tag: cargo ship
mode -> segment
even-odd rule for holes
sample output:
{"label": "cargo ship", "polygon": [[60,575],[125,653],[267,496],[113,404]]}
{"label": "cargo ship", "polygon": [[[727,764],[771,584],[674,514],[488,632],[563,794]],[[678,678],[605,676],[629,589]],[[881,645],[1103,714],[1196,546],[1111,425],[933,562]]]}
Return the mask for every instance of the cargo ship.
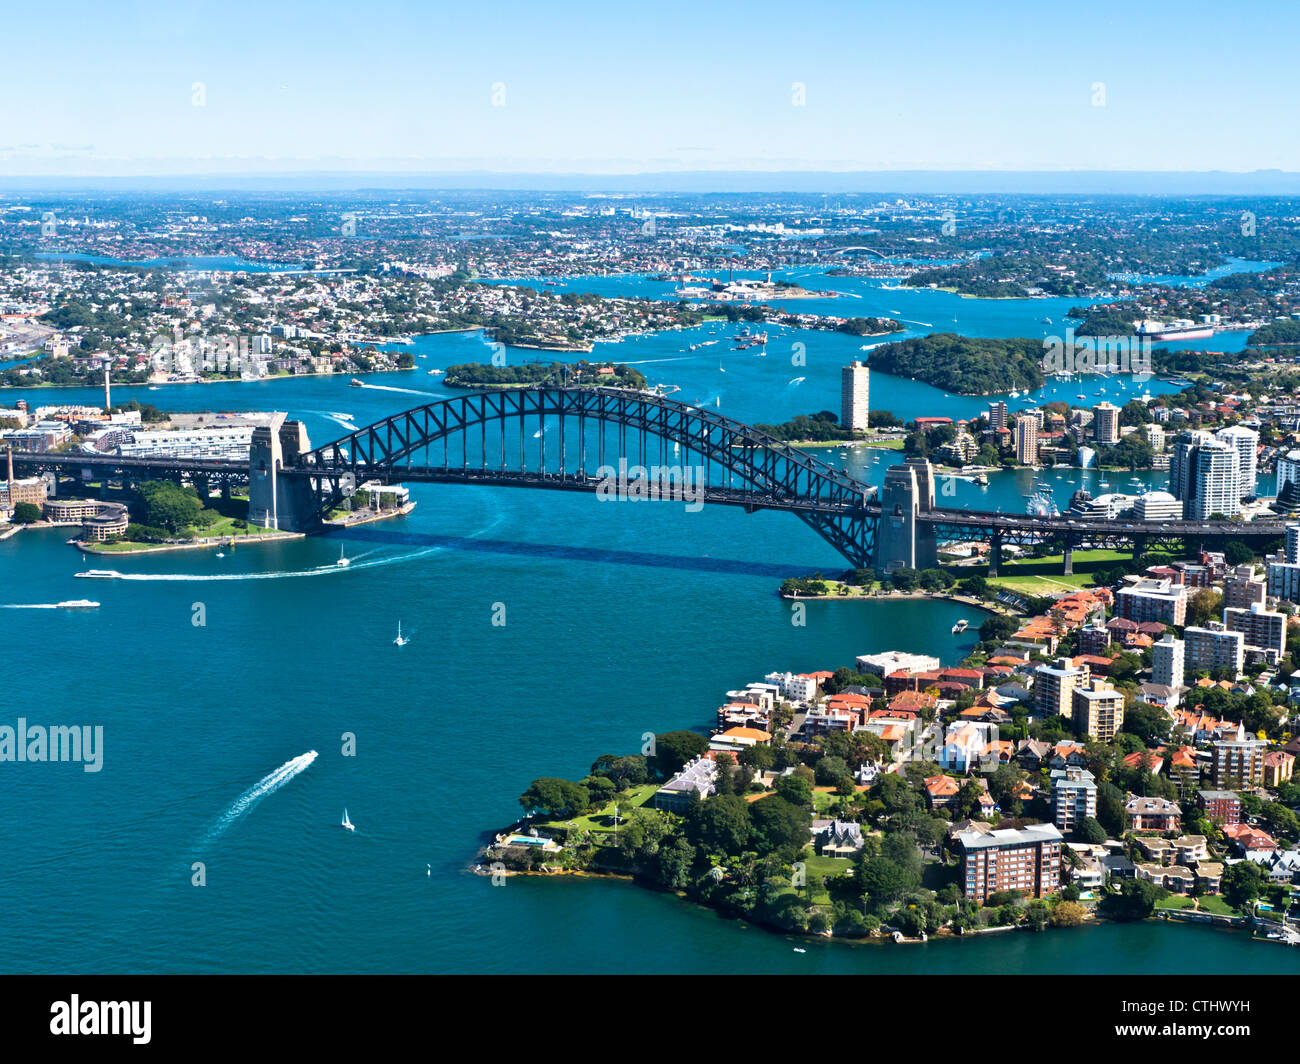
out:
{"label": "cargo ship", "polygon": [[1168,326],[1152,321],[1146,321],[1139,326],[1137,332],[1138,337],[1156,342],[1212,338],[1215,330],[1209,325],[1199,325],[1189,322],[1172,323]]}

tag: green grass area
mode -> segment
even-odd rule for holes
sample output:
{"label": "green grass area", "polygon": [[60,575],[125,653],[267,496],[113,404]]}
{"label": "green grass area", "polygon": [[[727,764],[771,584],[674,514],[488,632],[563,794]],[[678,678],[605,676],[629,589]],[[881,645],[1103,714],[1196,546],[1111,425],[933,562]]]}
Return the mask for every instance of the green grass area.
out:
{"label": "green grass area", "polygon": [[601,809],[568,820],[547,822],[538,826],[558,830],[569,828],[590,831],[593,835],[602,834],[612,835],[614,828],[614,808],[617,804],[620,822],[624,820],[632,811],[645,805],[659,788],[659,784],[644,784],[631,787]]}
{"label": "green grass area", "polygon": [[[1206,912],[1217,915],[1240,916],[1240,912],[1228,904],[1220,895],[1205,895],[1198,899],[1182,895],[1170,895],[1157,903],[1155,908],[1166,910],[1181,910]],[[1198,900],[1200,905],[1195,905]]]}
{"label": "green grass area", "polygon": [[[1037,558],[1004,560],[1001,573],[989,581],[993,587],[1038,596],[1095,587],[1097,571],[1111,570],[1122,564],[1127,565],[1133,560],[1131,552],[1106,549],[1093,550],[1076,550],[1073,555],[1074,573],[1068,576],[1063,573],[1064,557],[1058,554]],[[1160,564],[1174,559],[1174,555],[1152,552],[1142,557],[1146,565]],[[962,568],[962,575],[977,573],[987,576],[987,566]]]}

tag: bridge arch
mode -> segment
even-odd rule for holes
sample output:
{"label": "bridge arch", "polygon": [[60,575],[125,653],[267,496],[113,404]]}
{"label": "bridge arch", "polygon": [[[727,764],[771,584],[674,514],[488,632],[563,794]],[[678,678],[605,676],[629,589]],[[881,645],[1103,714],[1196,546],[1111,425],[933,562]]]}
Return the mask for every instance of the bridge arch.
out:
{"label": "bridge arch", "polygon": [[342,499],[354,486],[367,479],[491,484],[595,492],[621,460],[627,466],[691,469],[704,485],[702,501],[757,509],[790,510],[819,533],[855,566],[871,565],[878,508],[872,500],[875,489],[831,465],[732,418],[655,394],[610,387],[539,386],[526,388],[475,390],[388,416],[302,455],[285,474],[311,480],[318,516]]}

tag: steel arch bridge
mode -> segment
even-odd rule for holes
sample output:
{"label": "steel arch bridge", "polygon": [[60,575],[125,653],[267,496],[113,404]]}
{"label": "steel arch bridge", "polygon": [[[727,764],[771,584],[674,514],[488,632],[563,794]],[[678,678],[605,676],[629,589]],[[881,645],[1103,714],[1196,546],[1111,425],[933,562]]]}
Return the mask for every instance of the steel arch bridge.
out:
{"label": "steel arch bridge", "polygon": [[671,470],[695,476],[704,502],[795,513],[855,566],[871,566],[880,510],[874,488],[836,468],[738,420],[654,394],[611,387],[540,386],[505,390],[478,390],[395,414],[299,456],[281,475],[309,481],[318,519],[364,480],[468,483],[592,492],[608,490],[615,466],[634,478],[641,468],[652,484],[657,465],[661,484],[671,485]]}

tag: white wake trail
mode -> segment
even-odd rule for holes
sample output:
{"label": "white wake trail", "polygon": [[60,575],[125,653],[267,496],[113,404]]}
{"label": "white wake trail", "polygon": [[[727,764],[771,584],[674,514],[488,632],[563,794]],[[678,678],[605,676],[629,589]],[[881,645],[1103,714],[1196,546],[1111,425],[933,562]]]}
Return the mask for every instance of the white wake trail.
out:
{"label": "white wake trail", "polygon": [[205,836],[204,842],[210,842],[219,837],[235,823],[253,809],[258,802],[281,788],[311,765],[318,756],[317,751],[311,750],[288,761],[241,794],[221,816]]}

